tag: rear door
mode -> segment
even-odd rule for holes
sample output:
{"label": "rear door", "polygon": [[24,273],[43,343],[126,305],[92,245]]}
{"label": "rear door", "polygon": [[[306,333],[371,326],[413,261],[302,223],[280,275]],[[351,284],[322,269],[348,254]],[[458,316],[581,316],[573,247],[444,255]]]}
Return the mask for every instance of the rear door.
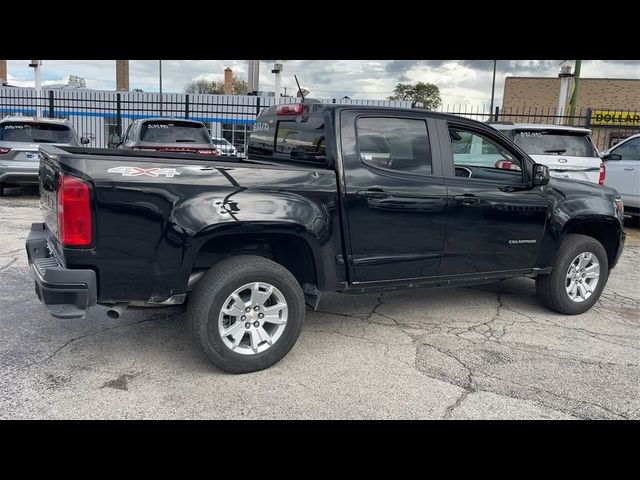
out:
{"label": "rear door", "polygon": [[444,236],[446,201],[446,188],[442,175],[438,137],[432,129],[433,121],[416,112],[384,113],[367,111],[347,110],[341,113],[341,142],[344,168],[342,185],[348,223],[345,230],[351,276],[354,284],[366,284],[396,280],[409,280],[434,276],[438,274]]}
{"label": "rear door", "polygon": [[626,206],[640,208],[640,137],[636,137],[631,139],[612,149],[610,153],[613,157],[606,160],[606,170],[605,185],[616,189],[621,195]]}

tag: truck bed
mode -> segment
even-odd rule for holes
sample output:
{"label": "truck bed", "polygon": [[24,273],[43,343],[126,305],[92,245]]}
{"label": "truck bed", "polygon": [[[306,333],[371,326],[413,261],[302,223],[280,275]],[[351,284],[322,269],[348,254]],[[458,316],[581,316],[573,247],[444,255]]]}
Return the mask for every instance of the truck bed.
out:
{"label": "truck bed", "polygon": [[[141,302],[160,303],[186,292],[189,276],[195,267],[206,267],[207,259],[220,255],[220,244],[209,254],[208,249],[216,237],[223,234],[248,234],[258,236],[271,232],[296,231],[309,238],[313,248],[322,249],[317,258],[334,259],[341,250],[338,220],[336,175],[332,170],[290,165],[278,165],[221,157],[212,160],[189,154],[43,146],[40,171],[43,214],[53,254],[68,268],[90,268],[96,271],[98,284],[98,303]],[[61,172],[84,179],[91,185],[94,243],[88,248],[65,248],[58,241],[56,197],[57,179]],[[345,274],[330,274],[338,283]],[[335,269],[335,264],[316,268]]]}

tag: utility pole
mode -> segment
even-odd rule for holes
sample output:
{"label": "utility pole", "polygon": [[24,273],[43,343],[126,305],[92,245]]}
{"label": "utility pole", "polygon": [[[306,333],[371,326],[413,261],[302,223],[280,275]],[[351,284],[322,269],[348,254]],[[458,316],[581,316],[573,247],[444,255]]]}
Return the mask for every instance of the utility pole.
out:
{"label": "utility pole", "polygon": [[8,81],[7,66],[7,60],[0,60],[0,86],[4,85]]}
{"label": "utility pole", "polygon": [[116,60],[116,91],[129,91],[129,60]]}
{"label": "utility pole", "polygon": [[574,79],[574,86],[573,91],[570,102],[569,123],[572,126],[575,114],[577,100],[579,92],[580,75],[581,65],[581,60],[575,60]]}
{"label": "utility pole", "polygon": [[162,96],[162,60],[159,60],[159,84],[160,104],[160,115],[162,116],[163,109],[162,106],[163,99]]}
{"label": "utility pole", "polygon": [[493,76],[492,83],[491,100],[489,112],[490,116],[489,119],[493,113],[494,107],[494,98],[495,88],[496,68],[497,60],[493,60]]}

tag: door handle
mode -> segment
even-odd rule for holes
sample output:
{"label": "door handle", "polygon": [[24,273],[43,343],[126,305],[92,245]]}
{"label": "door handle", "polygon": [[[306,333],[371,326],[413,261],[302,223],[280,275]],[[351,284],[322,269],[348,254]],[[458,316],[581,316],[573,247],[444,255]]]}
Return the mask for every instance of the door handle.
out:
{"label": "door handle", "polygon": [[635,169],[635,167],[631,168],[624,168],[625,171],[634,171]]}
{"label": "door handle", "polygon": [[475,196],[471,194],[464,194],[462,195],[458,195],[454,196],[454,200],[461,203],[468,204],[473,204],[477,203],[479,199]]}
{"label": "door handle", "polygon": [[382,199],[387,198],[390,196],[386,191],[380,190],[368,189],[370,190],[361,190],[356,192],[356,196],[360,198],[375,199]]}

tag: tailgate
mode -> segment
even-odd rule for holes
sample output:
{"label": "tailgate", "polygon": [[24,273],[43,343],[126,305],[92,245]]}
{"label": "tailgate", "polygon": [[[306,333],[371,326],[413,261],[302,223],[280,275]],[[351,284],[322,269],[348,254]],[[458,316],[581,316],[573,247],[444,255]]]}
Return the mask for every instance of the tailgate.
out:
{"label": "tailgate", "polygon": [[43,215],[44,222],[52,236],[58,237],[57,200],[57,194],[58,180],[61,170],[60,166],[56,159],[45,151],[40,150],[39,180],[40,200],[40,205]]}
{"label": "tailgate", "polygon": [[598,183],[601,160],[599,157],[583,157],[567,156],[531,155],[531,158],[538,163],[548,166],[551,176]]}

